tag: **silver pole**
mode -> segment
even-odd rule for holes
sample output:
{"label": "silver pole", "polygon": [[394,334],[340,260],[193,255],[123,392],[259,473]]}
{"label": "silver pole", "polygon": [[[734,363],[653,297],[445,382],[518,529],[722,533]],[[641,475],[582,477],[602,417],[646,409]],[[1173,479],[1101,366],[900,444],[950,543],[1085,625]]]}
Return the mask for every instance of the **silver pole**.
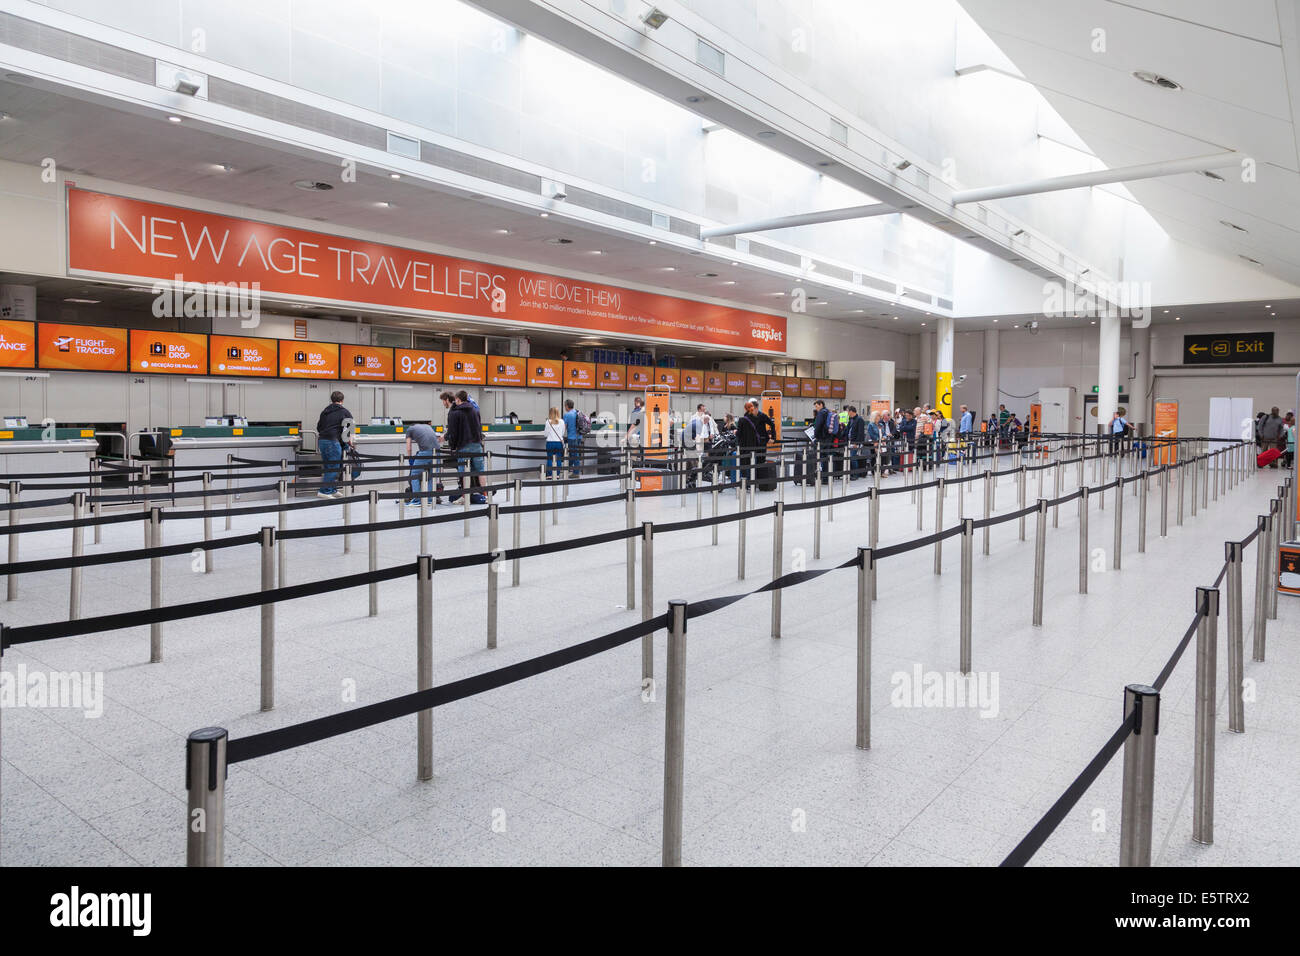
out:
{"label": "silver pole", "polygon": [[[266,712],[274,708],[275,604],[267,602],[260,605],[260,659],[261,673],[260,678],[261,710]],[[275,574],[274,557],[276,530],[270,526],[261,528],[260,550],[261,554],[261,589],[264,593],[275,589]]]}
{"label": "silver pole", "polygon": [[539,523],[538,536],[538,544],[545,544],[545,527],[546,511],[545,507],[547,490],[547,481],[544,470],[540,470],[538,491],[539,493],[539,502],[538,519]]}
{"label": "silver pole", "polygon": [[[626,540],[626,584],[627,610],[633,610],[636,606],[635,586],[636,546],[634,538],[629,536]],[[625,496],[625,507],[626,529],[633,529],[636,523],[635,491],[630,485]]]}
{"label": "silver pole", "polygon": [[[772,569],[772,580],[776,581],[783,574],[783,525],[784,503],[778,500],[774,506]],[[771,591],[771,622],[772,638],[777,639],[781,638],[782,611],[782,589],[776,588]]]}
{"label": "silver pole", "polygon": [[[1267,616],[1269,620],[1277,620],[1277,607],[1278,553],[1282,530],[1281,501],[1276,499],[1270,503],[1271,520],[1270,524],[1268,565],[1269,569],[1268,586],[1266,591],[1267,603]],[[1279,489],[1279,496],[1283,490]]]}
{"label": "silver pole", "polygon": [[[943,507],[946,494],[946,478],[939,478],[936,497],[935,518],[935,530],[936,534],[943,532]],[[934,547],[933,573],[939,575],[942,571],[942,540],[936,540]],[[960,488],[958,495],[960,499]]]}
{"label": "silver pole", "polygon": [[[141,493],[141,509],[146,518],[149,513],[150,505],[149,495],[152,481],[151,476],[151,466],[146,462],[142,467],[140,476],[142,488]],[[145,521],[143,527],[144,545],[147,549],[150,545],[150,529],[147,521]]]}
{"label": "silver pole", "polygon": [[[521,513],[517,509],[513,515],[513,549],[518,550],[521,546]],[[513,482],[513,493],[512,502],[516,508],[521,507],[523,503],[522,490],[522,479],[516,478]],[[518,587],[520,583],[521,566],[521,559],[515,558],[512,562],[512,587]]]}
{"label": "silver pole", "polygon": [[[227,460],[225,506],[228,511],[233,508],[233,485],[232,481],[234,472],[233,467],[233,453],[227,453]],[[224,530],[230,531],[232,527],[232,517],[228,512],[224,520]]]}
{"label": "silver pole", "polygon": [[[69,620],[74,621],[80,619],[82,568],[78,566],[70,568],[69,591]],[[75,525],[72,529],[72,542],[71,557],[76,558],[83,556],[84,528]],[[72,496],[72,521],[79,521],[83,516],[85,496],[84,492],[74,492]]]}
{"label": "silver pole", "polygon": [[813,543],[814,559],[820,559],[821,541],[821,509],[820,505],[821,497],[820,491],[821,489],[820,476],[815,485],[813,517]]}
{"label": "silver pole", "polygon": [[499,543],[499,505],[491,501],[488,505],[488,551],[494,557],[486,566],[487,579],[486,588],[487,649],[497,648],[498,628],[498,580],[499,572],[497,554]]}
{"label": "silver pole", "polygon": [[1158,479],[1160,483],[1160,537],[1166,537],[1168,524],[1169,470],[1170,465],[1164,465],[1158,473]]}
{"label": "silver pole", "polygon": [[1084,594],[1088,593],[1088,526],[1089,516],[1088,505],[1089,487],[1085,485],[1080,489],[1079,508],[1079,593]]}
{"label": "silver pole", "polygon": [[[1053,498],[1061,498],[1062,482],[1062,470],[1063,464],[1059,457],[1054,468],[1054,487]],[[1059,527],[1059,504],[1053,506],[1053,515],[1052,524],[1053,528]]]}
{"label": "silver pole", "polygon": [[469,515],[472,495],[473,481],[472,460],[466,460],[467,471],[461,473],[463,477],[461,489],[461,499],[464,518],[463,523],[463,537],[469,537],[471,521]]}
{"label": "silver pole", "polygon": [[1114,570],[1121,570],[1123,527],[1123,483],[1117,486],[1114,504],[1113,531],[1113,553],[1112,566]]}
{"label": "silver pole", "polygon": [[186,867],[222,867],[224,862],[224,817],[227,768],[226,754],[228,733],[224,728],[208,727],[190,733],[187,739],[186,752],[187,813],[186,822]]}
{"label": "silver pole", "polygon": [[[101,516],[101,499],[103,492],[103,479],[101,471],[101,464],[99,458],[95,458],[90,461],[92,490],[91,507],[91,513],[96,520]],[[94,523],[92,542],[97,545],[101,544],[102,536],[102,529],[100,524]]]}
{"label": "silver pole", "polygon": [[1266,591],[1270,585],[1269,568],[1269,532],[1271,521],[1270,516],[1257,516],[1256,552],[1257,558],[1254,604],[1253,638],[1252,645],[1252,661],[1263,662],[1265,658],[1266,632],[1267,628],[1266,601]]}
{"label": "silver pole", "polygon": [[1037,504],[1034,570],[1033,626],[1041,626],[1043,614],[1043,598],[1045,578],[1045,544],[1048,503],[1046,499],[1039,498]]}
{"label": "silver pole", "polygon": [[[744,580],[746,571],[745,565],[747,545],[746,536],[746,520],[744,516],[745,512],[741,510],[738,522],[737,555],[737,568],[738,580]],[[742,505],[744,488],[742,486]]]}
{"label": "silver pole", "polygon": [[1197,587],[1197,612],[1204,612],[1197,626],[1195,717],[1193,839],[1202,844],[1213,844],[1214,794],[1217,623],[1219,593],[1217,588]]}
{"label": "silver pole", "polygon": [[1185,486],[1185,458],[1180,454],[1176,468],[1177,472],[1177,494],[1176,525],[1180,527],[1183,525],[1184,516]]}
{"label": "silver pole", "polygon": [[421,474],[417,480],[418,505],[420,522],[419,529],[419,549],[418,554],[428,554],[427,539],[428,526],[424,521],[428,516],[427,504],[428,494],[433,490],[425,484],[429,480],[427,475]]}
{"label": "silver pole", "polygon": [[[641,541],[642,561],[642,621],[648,621],[652,617],[654,604],[654,568],[653,557],[654,547],[653,522],[642,522],[642,537]],[[641,643],[642,661],[642,687],[643,691],[652,686],[654,670],[654,649],[653,645],[654,633],[643,635]]]}
{"label": "silver pole", "polygon": [[1138,553],[1145,553],[1146,547],[1146,535],[1147,517],[1149,473],[1143,470],[1136,475],[1139,495],[1138,524]]}
{"label": "silver pole", "polygon": [[345,532],[342,536],[343,542],[343,554],[351,554],[351,535],[345,531],[351,524],[350,509],[351,511],[351,501],[346,499],[342,503],[342,522]]}
{"label": "silver pole", "polygon": [[[368,533],[368,570],[373,575],[378,569],[378,533],[373,528],[378,518],[378,493],[377,489],[371,489],[369,493],[368,512],[368,519],[371,529]],[[378,582],[372,580],[368,585],[368,615],[373,617],[378,615]]]}
{"label": "silver pole", "polygon": [[[1018,470],[1018,509],[1023,511],[1026,506],[1027,479],[1026,468],[1022,463]],[[1022,541],[1026,540],[1026,516],[1022,515],[1019,521],[1019,540]]]}
{"label": "silver pole", "polygon": [[[432,579],[433,568],[431,555],[421,554],[417,558],[416,618],[417,622],[417,691],[431,690],[433,684],[433,657],[432,634],[433,598]],[[428,781],[433,779],[433,709],[429,708],[417,712],[417,780]]]}
{"label": "silver pole", "polygon": [[[212,473],[206,471],[202,476],[202,506],[204,511],[203,524],[204,542],[210,542],[212,538],[212,520],[209,514],[209,497],[212,480]],[[213,569],[213,551],[205,548],[204,559],[204,573],[211,573]]]}
{"label": "silver pole", "polygon": [[871,633],[872,627],[870,587],[870,578],[874,576],[875,569],[872,549],[858,548],[857,598],[858,610],[857,630],[856,707],[856,747],[863,750],[870,749],[871,665]]}
{"label": "silver pole", "polygon": [[[719,514],[719,492],[716,482],[711,492],[712,506],[711,513],[713,518],[717,518]],[[719,537],[719,529],[717,524],[712,524],[712,546],[718,545]]]}
{"label": "silver pole", "polygon": [[918,482],[914,495],[916,503],[916,517],[917,523],[916,527],[919,532],[923,529],[924,488],[922,483]]}
{"label": "silver pole", "polygon": [[[277,535],[278,563],[279,567],[277,580],[279,587],[287,586],[288,582],[287,573],[287,542],[280,535],[286,530],[287,522],[287,511],[282,507],[277,513]],[[287,482],[282,479],[278,482],[278,491],[279,505],[284,506],[287,502]]]}
{"label": "silver pole", "polygon": [[1200,458],[1192,458],[1189,462],[1191,467],[1190,484],[1190,512],[1192,517],[1196,516],[1198,512],[1198,496],[1197,492],[1198,480],[1198,475],[1200,468]]}
{"label": "silver pole", "polygon": [[961,587],[960,610],[960,673],[965,674],[971,673],[971,647],[973,576],[973,541],[974,519],[964,519],[961,541]]}
{"label": "silver pole", "polygon": [[665,713],[665,744],[662,863],[664,867],[676,867],[681,865],[683,814],[687,605],[684,600],[669,601],[669,626],[667,664],[667,695]]}
{"label": "silver pole", "polygon": [[1236,733],[1244,733],[1244,703],[1243,686],[1244,664],[1243,619],[1243,585],[1242,574],[1243,550],[1240,542],[1224,542],[1228,567],[1226,578],[1227,588],[1227,602],[1226,617],[1228,637],[1228,691],[1229,731]]}
{"label": "silver pole", "polygon": [[[984,518],[987,519],[991,517],[994,505],[994,493],[993,472],[986,469],[984,473]],[[982,552],[986,557],[990,552],[990,525],[986,524],[982,530]]]}
{"label": "silver pole", "polygon": [[1156,739],[1159,727],[1159,692],[1149,686],[1132,683],[1125,688],[1124,718],[1135,712],[1137,716],[1134,728],[1124,742],[1120,848],[1120,867],[1149,867],[1151,857],[1155,754]]}
{"label": "silver pole", "polygon": [[1200,466],[1204,473],[1201,485],[1201,504],[1202,510],[1207,510],[1209,501],[1208,495],[1210,485],[1214,483],[1210,470],[1210,460],[1207,454],[1203,454],[1200,458]]}
{"label": "silver pole", "polygon": [[[10,531],[8,538],[8,564],[16,564],[19,558],[19,536],[18,529],[20,518],[20,510],[16,508],[11,508],[8,513],[8,523]],[[6,586],[6,594],[8,602],[16,600],[18,595],[18,575],[12,573],[7,575]],[[20,502],[21,482],[14,480],[8,482],[8,503],[15,504]]]}
{"label": "silver pole", "polygon": [[[161,557],[150,557],[150,587],[151,609],[160,608],[162,600],[162,576]],[[162,508],[154,506],[150,508],[147,529],[150,536],[150,547],[154,549],[162,548]],[[162,662],[162,623],[156,622],[150,624],[151,656],[151,663]]]}

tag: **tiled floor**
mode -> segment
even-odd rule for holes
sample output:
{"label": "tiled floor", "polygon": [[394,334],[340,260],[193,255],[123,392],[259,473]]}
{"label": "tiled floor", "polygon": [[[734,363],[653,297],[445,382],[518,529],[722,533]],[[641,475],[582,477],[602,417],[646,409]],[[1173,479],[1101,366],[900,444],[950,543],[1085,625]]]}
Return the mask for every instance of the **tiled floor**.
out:
{"label": "tiled floor", "polygon": [[[873,615],[872,750],[854,748],[855,571],[839,570],[784,592],[783,638],[770,638],[770,597],[754,597],[691,623],[688,639],[684,860],[690,864],[990,865],[1002,860],[1119,725],[1123,685],[1153,680],[1192,618],[1195,585],[1210,585],[1222,564],[1224,539],[1245,537],[1277,480],[1272,472],[1249,479],[1198,515],[1159,538],[1153,489],[1146,555],[1137,554],[1137,501],[1125,497],[1123,570],[1093,572],[1086,597],[1078,594],[1077,515],[1070,504],[1048,535],[1045,626],[1030,627],[1034,520],[1021,544],[1014,522],[993,528],[989,557],[975,545],[973,667],[997,688],[995,716],[967,707],[896,707],[895,688],[919,669],[946,673],[958,667],[959,543],[945,543],[943,575],[934,576],[930,548],[882,561]],[[525,864],[654,865],[660,861],[664,693],[641,699],[639,641],[435,712],[435,779],[417,782],[414,717],[233,766],[228,776],[227,864]],[[277,609],[277,708],[258,712],[258,611],[244,610],[164,625],[165,660],[149,665],[147,627],[28,645],[7,652],[4,669],[103,672],[106,703],[99,719],[60,707],[4,710],[0,863],[180,865],[184,860],[183,740],[189,730],[217,723],[239,737],[408,692],[415,687],[414,578],[380,586],[380,616],[368,618],[365,588],[284,604]],[[1251,627],[1246,625],[1247,733],[1230,735],[1220,706],[1215,844],[1191,843],[1193,655],[1187,654],[1165,689],[1157,761],[1155,857],[1160,865],[1300,862],[1300,650],[1300,605],[1281,596],[1264,664],[1250,662]],[[615,543],[527,561],[517,590],[501,579],[499,649],[485,649],[485,567],[435,574],[435,682],[454,680],[578,642],[640,619],[625,608],[624,544]],[[716,549],[706,528],[656,537],[656,603],[751,591],[769,579],[772,518],[747,521],[748,580],[736,581],[737,525],[723,525]],[[1036,856],[1033,864],[1113,865],[1118,857],[1120,763],[1116,759]],[[866,502],[854,502],[822,524],[822,561],[813,560],[811,511],[786,517],[784,567],[837,565],[866,543]],[[187,555],[165,561],[165,603],[240,593],[257,587],[255,551],[218,551],[213,575],[195,574]],[[83,606],[87,615],[148,606],[148,566],[139,562],[85,570]],[[365,536],[356,536],[349,556],[336,537],[290,544],[290,584],[366,570]],[[27,575],[3,619],[12,626],[61,619],[67,612],[67,571]],[[548,541],[623,526],[618,503],[563,511]],[[916,507],[906,493],[882,498],[881,546],[916,537]],[[485,549],[484,522],[467,539],[456,521],[431,530],[430,546],[443,557]],[[1090,543],[1109,569],[1114,496],[1092,509]],[[380,567],[411,558],[419,547],[416,530],[382,534]],[[693,519],[696,506],[661,498],[638,502],[638,520]],[[67,553],[69,531],[23,537],[24,559]],[[139,547],[138,525],[116,525],[89,552]],[[168,544],[201,534],[197,520],[167,522]],[[291,525],[339,520],[332,507],[292,516]],[[999,482],[998,511],[1014,510],[1014,481]],[[1226,627],[1220,627],[1219,688],[1226,689]],[[978,484],[965,501],[968,516],[983,513]],[[526,515],[522,542],[536,541],[537,518]],[[665,672],[665,641],[656,635],[656,674]],[[1250,548],[1245,576],[1249,612],[1255,559]],[[945,523],[957,521],[956,491],[949,489]],[[933,530],[933,491],[924,500],[925,531]],[[236,518],[235,534],[265,522]]]}

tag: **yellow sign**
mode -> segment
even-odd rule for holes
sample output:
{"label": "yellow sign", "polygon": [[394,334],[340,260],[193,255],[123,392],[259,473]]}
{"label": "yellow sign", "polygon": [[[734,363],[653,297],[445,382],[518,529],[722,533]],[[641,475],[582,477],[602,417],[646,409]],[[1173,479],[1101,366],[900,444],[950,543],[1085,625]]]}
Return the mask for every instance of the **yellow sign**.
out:
{"label": "yellow sign", "polygon": [[935,379],[935,406],[942,414],[945,420],[952,420],[952,397],[951,392],[952,372],[937,372]]}
{"label": "yellow sign", "polygon": [[397,426],[396,429],[396,433],[400,434],[404,432],[404,428],[401,426]]}
{"label": "yellow sign", "polygon": [[1176,463],[1177,453],[1176,444],[1162,442],[1162,438],[1171,442],[1178,438],[1178,402],[1174,400],[1163,400],[1157,399],[1154,404],[1153,435],[1156,445],[1153,460],[1154,464],[1161,465]]}
{"label": "yellow sign", "polygon": [[291,427],[289,430],[289,435],[299,435],[299,428],[295,427]]}
{"label": "yellow sign", "polygon": [[232,435],[237,436],[241,436],[244,434],[244,430],[241,428],[233,428],[232,431]]}
{"label": "yellow sign", "polygon": [[169,431],[171,437],[180,437],[182,434],[182,429],[174,428]]}
{"label": "yellow sign", "polygon": [[13,439],[14,435],[13,431],[0,431],[0,439]]}
{"label": "yellow sign", "polygon": [[80,436],[84,438],[89,438],[94,437],[94,429],[82,429],[80,432]]}

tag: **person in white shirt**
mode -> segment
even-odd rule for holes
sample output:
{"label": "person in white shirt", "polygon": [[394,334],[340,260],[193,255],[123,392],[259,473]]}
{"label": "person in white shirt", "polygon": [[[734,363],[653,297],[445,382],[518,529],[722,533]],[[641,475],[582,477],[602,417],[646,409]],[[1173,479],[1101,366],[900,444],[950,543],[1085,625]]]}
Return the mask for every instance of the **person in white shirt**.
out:
{"label": "person in white shirt", "polygon": [[546,477],[551,477],[561,468],[562,464],[567,435],[567,426],[562,417],[558,407],[551,407],[546,421],[544,425],[544,433],[546,444]]}
{"label": "person in white shirt", "polygon": [[[713,442],[720,434],[717,424],[712,419],[705,405],[701,403],[697,407],[695,415],[690,419],[684,432],[684,441],[688,450],[695,453],[699,467],[702,471],[704,457],[712,447]],[[695,482],[695,474],[688,474],[688,485]]]}

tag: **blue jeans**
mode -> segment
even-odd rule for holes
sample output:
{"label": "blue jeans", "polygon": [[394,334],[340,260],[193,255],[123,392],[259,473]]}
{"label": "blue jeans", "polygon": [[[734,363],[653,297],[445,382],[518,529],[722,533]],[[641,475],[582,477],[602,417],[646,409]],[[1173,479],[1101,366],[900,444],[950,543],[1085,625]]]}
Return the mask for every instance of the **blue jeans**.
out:
{"label": "blue jeans", "polygon": [[580,464],[582,444],[582,438],[575,439],[570,438],[565,441],[568,447],[569,463],[571,474],[575,476],[580,472]]}
{"label": "blue jeans", "polygon": [[565,445],[558,441],[546,441],[546,477],[552,477],[558,472],[562,471]]}
{"label": "blue jeans", "polygon": [[471,474],[470,485],[476,484],[471,476],[485,472],[485,459],[483,453],[484,449],[480,442],[467,444],[456,450],[457,456],[457,471],[463,474],[468,461]]}
{"label": "blue jeans", "polygon": [[340,475],[343,452],[342,443],[336,440],[322,439],[318,443],[323,465],[321,494],[334,494],[337,490],[336,484]]}
{"label": "blue jeans", "polygon": [[[411,463],[409,490],[410,499],[418,501],[420,495],[421,475],[428,475],[430,471],[434,457],[434,451],[419,451],[409,459]],[[428,503],[433,504],[433,481],[431,477],[427,479],[431,485],[428,492]]]}

